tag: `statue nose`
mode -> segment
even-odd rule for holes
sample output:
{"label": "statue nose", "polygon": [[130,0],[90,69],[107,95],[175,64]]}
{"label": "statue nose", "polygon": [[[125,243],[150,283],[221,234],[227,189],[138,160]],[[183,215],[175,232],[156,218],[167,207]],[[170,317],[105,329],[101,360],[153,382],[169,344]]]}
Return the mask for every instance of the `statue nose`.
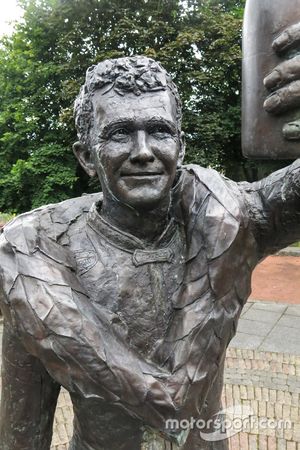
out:
{"label": "statue nose", "polygon": [[144,164],[148,162],[153,162],[154,160],[154,155],[152,151],[151,147],[147,141],[147,137],[145,132],[141,131],[138,131],[133,146],[130,156],[130,161],[133,163],[139,163]]}

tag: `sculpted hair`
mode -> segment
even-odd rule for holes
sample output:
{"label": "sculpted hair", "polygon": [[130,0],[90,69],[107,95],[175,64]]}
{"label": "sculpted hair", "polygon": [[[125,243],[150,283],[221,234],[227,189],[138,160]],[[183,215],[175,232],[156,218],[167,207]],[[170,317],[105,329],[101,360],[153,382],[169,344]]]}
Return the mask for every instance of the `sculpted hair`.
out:
{"label": "sculpted hair", "polygon": [[168,89],[174,97],[176,102],[178,130],[181,130],[182,109],[179,94],[176,86],[167,72],[159,63],[150,58],[138,56],[126,57],[104,61],[92,66],[87,70],[85,84],[81,87],[80,92],[75,101],[74,108],[75,123],[77,131],[78,139],[84,144],[90,147],[90,130],[92,129],[94,120],[92,99],[93,93],[97,90],[102,89],[103,95],[112,90],[121,96],[132,93],[138,96],[146,92],[150,92]]}

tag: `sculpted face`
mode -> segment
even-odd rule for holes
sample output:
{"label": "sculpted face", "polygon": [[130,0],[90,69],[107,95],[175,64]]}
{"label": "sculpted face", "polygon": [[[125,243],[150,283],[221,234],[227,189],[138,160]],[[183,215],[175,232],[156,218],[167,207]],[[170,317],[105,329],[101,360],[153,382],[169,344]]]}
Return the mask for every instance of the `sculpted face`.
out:
{"label": "sculpted face", "polygon": [[93,160],[95,169],[101,182],[104,196],[108,196],[116,201],[126,204],[134,208],[149,210],[157,207],[168,195],[174,181],[178,159],[181,155],[181,141],[177,127],[175,99],[168,91],[147,92],[139,96],[130,93],[122,96],[112,91],[104,95],[100,91],[96,91],[93,100],[94,115],[93,140]]}

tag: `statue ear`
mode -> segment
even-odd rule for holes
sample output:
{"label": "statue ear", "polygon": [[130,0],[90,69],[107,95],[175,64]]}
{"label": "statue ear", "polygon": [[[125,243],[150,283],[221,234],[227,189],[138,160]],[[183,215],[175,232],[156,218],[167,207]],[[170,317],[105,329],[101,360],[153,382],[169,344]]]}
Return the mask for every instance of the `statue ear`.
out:
{"label": "statue ear", "polygon": [[185,136],[184,132],[181,132],[180,137],[180,146],[178,158],[177,167],[179,168],[182,164],[184,159],[185,153]]}
{"label": "statue ear", "polygon": [[76,157],[80,164],[89,176],[92,177],[96,176],[96,171],[94,163],[92,159],[92,155],[90,151],[86,145],[78,141],[73,144],[73,151]]}

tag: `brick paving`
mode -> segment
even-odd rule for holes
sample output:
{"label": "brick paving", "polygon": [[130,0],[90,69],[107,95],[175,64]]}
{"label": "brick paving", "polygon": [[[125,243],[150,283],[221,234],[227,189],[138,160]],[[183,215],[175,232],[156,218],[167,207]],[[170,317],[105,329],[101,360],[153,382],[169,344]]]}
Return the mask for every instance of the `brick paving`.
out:
{"label": "brick paving", "polygon": [[[246,428],[243,432],[230,439],[230,450],[291,450],[289,449],[300,450],[300,356],[273,352],[260,352],[246,349],[230,348],[227,353],[223,399],[224,406],[241,405],[250,407],[254,413],[255,422],[258,426],[253,426],[250,430]],[[279,421],[288,421],[288,426],[285,430]],[[271,420],[269,428],[265,426],[267,419]],[[276,420],[278,427],[274,426]]]}
{"label": "brick paving", "polygon": [[72,425],[73,417],[73,412],[72,405],[69,394],[63,389],[58,400],[54,422],[54,429],[51,450],[68,450],[68,444],[72,435],[72,431],[73,429]]}

